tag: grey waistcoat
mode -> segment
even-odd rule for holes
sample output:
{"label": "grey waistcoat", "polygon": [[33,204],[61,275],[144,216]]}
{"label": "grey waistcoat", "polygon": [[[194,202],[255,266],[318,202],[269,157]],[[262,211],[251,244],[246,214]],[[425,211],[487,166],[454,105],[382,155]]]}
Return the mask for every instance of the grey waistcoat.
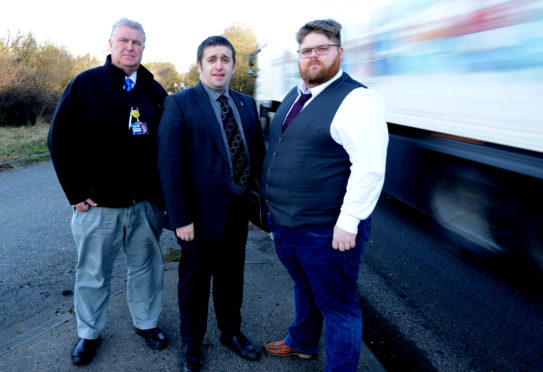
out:
{"label": "grey waistcoat", "polygon": [[342,204],[350,171],[350,162],[347,154],[343,147],[335,142],[330,134],[330,126],[336,112],[346,96],[354,89],[365,86],[355,81],[348,74],[344,74],[330,85],[305,107],[283,133],[282,126],[289,109],[297,97],[296,87],[289,92],[279,107],[270,127],[269,145],[264,163],[261,191],[276,223],[281,226],[293,228],[306,225],[325,224],[335,224]]}

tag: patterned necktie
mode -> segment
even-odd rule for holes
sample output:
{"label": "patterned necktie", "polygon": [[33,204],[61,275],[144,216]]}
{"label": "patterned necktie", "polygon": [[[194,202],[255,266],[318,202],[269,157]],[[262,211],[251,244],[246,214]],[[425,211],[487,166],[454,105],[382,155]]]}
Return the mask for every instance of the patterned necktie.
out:
{"label": "patterned necktie", "polygon": [[222,94],[218,99],[221,105],[221,118],[226,136],[231,156],[233,171],[233,178],[234,182],[241,186],[245,185],[249,177],[249,171],[247,153],[246,153],[244,144],[242,140],[239,128],[234,116],[232,109],[228,103],[228,98]]}
{"label": "patterned necktie", "polygon": [[123,89],[129,92],[133,89],[133,81],[131,79],[127,78],[125,78],[125,83],[123,87]]}
{"label": "patterned necktie", "polygon": [[294,119],[301,111],[306,101],[310,99],[312,95],[313,94],[310,93],[306,94],[301,94],[300,96],[291,109],[287,116],[283,126],[283,132],[287,128]]}

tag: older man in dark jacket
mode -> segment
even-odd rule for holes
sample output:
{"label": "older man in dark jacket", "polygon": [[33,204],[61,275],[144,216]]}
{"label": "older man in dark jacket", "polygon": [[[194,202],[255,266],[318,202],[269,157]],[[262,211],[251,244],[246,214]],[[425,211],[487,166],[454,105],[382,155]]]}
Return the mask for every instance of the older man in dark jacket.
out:
{"label": "older man in dark jacket", "polygon": [[163,204],[156,165],[156,139],[163,101],[167,94],[149,71],[140,65],[145,43],[145,34],[139,22],[122,19],[113,26],[110,41],[111,52],[104,65],[81,73],[70,82],[59,103],[50,128],[48,143],[56,173],[69,202],[74,206],[72,228],[78,256],[74,300],[79,339],[72,352],[73,363],[79,365],[91,363],[101,339],[100,335],[106,323],[112,268],[121,246],[127,257],[127,299],[136,333],[144,338],[149,347],[160,350],[167,346],[167,338],[156,325],[162,309],[163,275],[163,258],[159,243],[164,214],[158,205]]}

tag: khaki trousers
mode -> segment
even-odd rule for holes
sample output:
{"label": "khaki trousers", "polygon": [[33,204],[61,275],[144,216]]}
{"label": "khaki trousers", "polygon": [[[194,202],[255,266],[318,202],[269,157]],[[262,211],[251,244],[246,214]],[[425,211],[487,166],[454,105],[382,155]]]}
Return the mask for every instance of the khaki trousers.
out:
{"label": "khaki trousers", "polygon": [[127,259],[127,300],[134,327],[141,329],[148,329],[156,327],[163,303],[163,286],[164,262],[159,240],[163,225],[164,215],[149,201],[143,201],[126,208],[90,207],[87,212],[74,211],[72,218],[72,230],[78,255],[74,295],[74,304],[77,322],[78,334],[80,338],[93,339],[98,337],[106,324],[113,264],[122,247]]}

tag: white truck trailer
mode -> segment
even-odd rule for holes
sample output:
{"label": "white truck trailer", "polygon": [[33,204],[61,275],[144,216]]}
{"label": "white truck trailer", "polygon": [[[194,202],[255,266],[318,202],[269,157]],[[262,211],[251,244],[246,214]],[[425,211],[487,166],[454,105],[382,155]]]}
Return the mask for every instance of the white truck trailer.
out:
{"label": "white truck trailer", "polygon": [[[505,257],[509,263],[513,257],[527,270],[543,271],[543,113],[543,1],[539,0],[397,0],[377,9],[363,21],[352,15],[357,2],[346,2],[344,23],[340,17],[335,18],[343,24],[344,70],[357,80],[379,92],[385,100],[390,138],[384,192],[428,214],[451,234],[451,246],[492,257]],[[259,105],[263,128],[266,133],[274,111],[287,92],[299,80],[296,50],[281,50],[280,45],[269,45],[260,49],[257,58],[255,97]],[[292,28],[294,34],[301,24],[280,26]]]}

